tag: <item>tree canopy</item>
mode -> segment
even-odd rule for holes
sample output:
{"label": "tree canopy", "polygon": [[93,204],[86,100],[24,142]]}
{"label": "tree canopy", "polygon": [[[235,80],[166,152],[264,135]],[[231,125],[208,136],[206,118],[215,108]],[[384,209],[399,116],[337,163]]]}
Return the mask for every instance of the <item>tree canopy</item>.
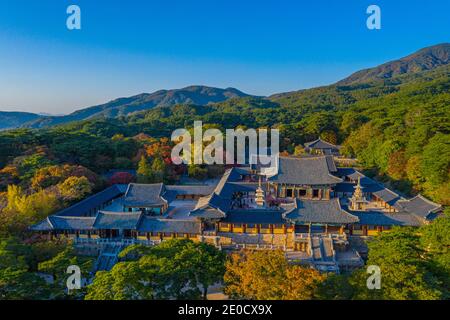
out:
{"label": "tree canopy", "polygon": [[203,243],[195,243],[186,239],[173,239],[151,248],[138,245],[126,248],[120,255],[122,261],[115,265],[110,272],[98,272],[93,282],[88,288],[86,299],[91,300],[124,300],[137,299],[141,300],[152,299],[195,299],[206,298],[208,287],[221,282],[225,271],[224,265],[225,255],[213,246]]}

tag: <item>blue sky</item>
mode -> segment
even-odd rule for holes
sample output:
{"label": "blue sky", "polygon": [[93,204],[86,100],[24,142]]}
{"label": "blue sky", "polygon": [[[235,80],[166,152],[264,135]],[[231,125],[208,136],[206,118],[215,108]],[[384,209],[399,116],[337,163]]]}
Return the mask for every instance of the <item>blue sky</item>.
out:
{"label": "blue sky", "polygon": [[[110,1],[102,0],[8,0],[0,0],[0,110],[15,110],[61,114],[116,98],[161,89],[178,88],[193,84],[200,84],[219,87],[235,87],[250,94],[265,95],[333,83],[355,71],[401,57],[427,46],[450,41],[450,1],[446,0],[321,0],[311,1],[289,0],[145,0]],[[366,28],[366,8],[371,4],[380,5],[382,12],[382,30],[372,32]],[[66,9],[71,4],[79,4],[82,14],[82,30],[70,31],[66,28]]]}

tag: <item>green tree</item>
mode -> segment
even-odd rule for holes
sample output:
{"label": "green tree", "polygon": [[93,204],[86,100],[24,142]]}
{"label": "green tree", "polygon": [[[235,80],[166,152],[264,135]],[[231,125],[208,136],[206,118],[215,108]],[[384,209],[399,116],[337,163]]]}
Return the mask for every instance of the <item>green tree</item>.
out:
{"label": "green tree", "polygon": [[[203,288],[203,299],[207,300],[208,288],[211,286],[222,281],[225,271],[225,254],[217,249],[213,246],[208,244],[202,243],[194,244],[196,243],[187,242],[184,248],[181,250],[179,259],[188,261],[190,268],[194,270],[193,275],[195,276],[196,280]],[[202,270],[202,273],[197,271]]]}
{"label": "green tree", "polygon": [[447,209],[445,215],[438,218],[432,223],[421,228],[421,244],[425,251],[428,262],[428,268],[432,273],[438,277],[442,285],[443,299],[450,299],[450,293],[450,236],[449,232],[450,228],[450,209]]}
{"label": "green tree", "polygon": [[[52,286],[53,298],[62,298],[66,297],[66,284],[69,274],[67,274],[67,267],[74,265],[80,267],[82,276],[88,278],[93,268],[94,258],[85,256],[77,255],[74,248],[71,246],[67,246],[64,250],[58,253],[57,255],[46,261],[39,263],[38,268],[40,272],[48,274],[53,277],[53,282]],[[69,294],[79,298],[84,294],[84,291],[77,291]]]}
{"label": "green tree", "polygon": [[30,271],[29,265],[26,263],[29,259],[28,255],[30,251],[28,247],[19,242],[17,239],[12,238],[0,239],[0,300],[7,300],[30,299],[36,300],[47,299],[51,296],[51,291],[46,281],[35,273]]}
{"label": "green tree", "polygon": [[202,166],[196,165],[189,165],[188,170],[188,175],[193,178],[199,180],[203,180],[207,178],[208,176],[208,170],[205,168],[200,167]]}
{"label": "green tree", "polygon": [[212,246],[201,243],[195,243],[186,239],[175,239],[161,243],[155,247],[149,248],[142,246],[133,246],[125,249],[120,255],[122,262],[113,267],[111,271],[98,273],[93,282],[88,288],[86,299],[94,300],[113,299],[125,300],[134,299],[198,299],[202,297],[199,286],[203,287],[203,294],[206,295],[208,286],[220,282],[223,277],[225,255]]}

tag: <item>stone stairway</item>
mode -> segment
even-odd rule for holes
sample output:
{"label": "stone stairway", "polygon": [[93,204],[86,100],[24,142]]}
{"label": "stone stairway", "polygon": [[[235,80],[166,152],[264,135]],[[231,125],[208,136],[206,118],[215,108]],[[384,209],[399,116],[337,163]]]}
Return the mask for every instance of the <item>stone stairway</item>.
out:
{"label": "stone stairway", "polygon": [[330,235],[313,235],[310,242],[311,248],[311,255],[315,266],[318,270],[328,272],[334,272],[339,273],[339,268],[336,259],[336,254],[334,250],[333,240]]}
{"label": "stone stairway", "polygon": [[327,237],[328,238],[321,238],[321,246],[323,255],[323,259],[326,261],[332,261],[336,258],[335,257],[333,246],[333,241],[332,239]]}
{"label": "stone stairway", "polygon": [[97,259],[94,269],[95,272],[100,271],[108,271],[112,269],[114,265],[118,262],[118,257],[119,253],[123,250],[124,246],[120,244],[106,244],[101,251],[100,255]]}
{"label": "stone stairway", "polygon": [[311,240],[312,250],[312,254],[313,258],[315,261],[319,261],[322,260],[321,240],[319,237],[313,237]]}

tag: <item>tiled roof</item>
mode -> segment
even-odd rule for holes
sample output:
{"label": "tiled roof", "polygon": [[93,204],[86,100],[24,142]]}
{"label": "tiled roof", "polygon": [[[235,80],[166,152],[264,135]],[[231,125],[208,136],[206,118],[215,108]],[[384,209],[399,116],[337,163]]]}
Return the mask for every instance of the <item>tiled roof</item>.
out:
{"label": "tiled roof", "polygon": [[199,209],[203,208],[210,207],[222,210],[223,212],[227,212],[230,208],[230,204],[228,200],[222,198],[218,195],[214,193],[210,195],[209,196],[200,198],[195,208],[195,209]]}
{"label": "tiled roof", "polygon": [[222,189],[220,195],[221,198],[231,200],[234,193],[239,192],[253,192],[257,189],[259,184],[254,182],[227,182],[223,188]]}
{"label": "tiled roof", "polygon": [[388,189],[381,184],[377,183],[366,187],[363,192],[369,192],[381,199],[388,204],[392,206],[398,201],[403,199],[400,195],[391,190]]}
{"label": "tiled roof", "polygon": [[203,208],[201,209],[195,209],[189,213],[189,216],[198,218],[209,219],[220,219],[225,217],[226,213],[218,209],[212,208]]}
{"label": "tiled roof", "polygon": [[214,190],[215,193],[220,195],[222,193],[222,189],[226,186],[227,182],[234,182],[239,181],[242,174],[247,173],[242,170],[242,169],[235,167],[232,168],[227,170],[226,170],[224,174],[217,185]]}
{"label": "tiled roof", "polygon": [[347,182],[337,183],[334,189],[335,192],[352,193],[355,191],[356,184],[349,182]]}
{"label": "tiled roof", "polygon": [[361,180],[361,185],[364,186],[379,184],[377,182],[371,179],[363,174],[357,170],[353,168],[337,168],[335,175],[341,177],[346,177],[352,180],[353,181],[357,181],[359,177]]}
{"label": "tiled roof", "polygon": [[187,220],[165,219],[161,219],[145,216],[142,220],[139,226],[138,231],[143,232],[157,232],[180,233],[199,234],[201,230],[201,223],[195,220]]}
{"label": "tiled roof", "polygon": [[165,191],[164,185],[162,183],[154,184],[133,184],[129,184],[128,188],[125,194],[124,201],[124,206],[137,207],[146,207],[163,205],[168,202],[163,198],[163,194]]}
{"label": "tiled roof", "polygon": [[30,230],[37,231],[64,230],[91,230],[95,221],[95,217],[80,217],[58,216],[50,216],[39,223],[31,227]]}
{"label": "tiled roof", "polygon": [[94,229],[127,229],[132,230],[136,230],[142,217],[143,216],[141,212],[137,213],[121,212],[110,212],[100,211],[97,216],[93,225]]}
{"label": "tiled roof", "polygon": [[333,144],[327,142],[319,138],[320,139],[314,140],[315,141],[305,143],[305,148],[322,149],[330,149],[339,150],[341,146],[337,146]]}
{"label": "tiled roof", "polygon": [[353,215],[357,216],[360,220],[358,224],[362,225],[383,226],[420,226],[421,222],[413,215],[408,213],[388,213],[373,211],[368,212],[358,211],[350,211]]}
{"label": "tiled roof", "polygon": [[337,172],[337,169],[333,156],[327,155],[326,158],[327,163],[329,172],[333,172],[333,173]]}
{"label": "tiled roof", "polygon": [[92,229],[95,219],[95,217],[65,217],[51,216],[49,217],[48,217],[54,229],[67,230],[75,229],[80,230],[88,230]]}
{"label": "tiled roof", "polygon": [[210,194],[214,191],[215,187],[216,186],[206,185],[169,185],[171,186],[166,186],[166,190],[169,191],[173,191],[178,195],[201,195],[205,196]]}
{"label": "tiled roof", "polygon": [[302,200],[296,199],[293,205],[286,207],[287,211],[284,215],[285,218],[294,222],[303,223],[314,223],[345,224],[358,222],[358,217],[354,216],[343,210],[338,199],[335,198],[330,200]]}
{"label": "tiled roof", "polygon": [[279,170],[278,174],[268,180],[273,182],[302,185],[318,185],[335,184],[343,181],[341,179],[330,174],[330,173],[327,161],[325,156],[319,157],[306,157],[302,158],[286,157],[279,157]]}
{"label": "tiled roof", "polygon": [[420,195],[408,200],[402,200],[398,201],[398,205],[406,211],[413,214],[417,215],[421,218],[425,219],[429,218],[432,214],[437,212],[441,210],[442,206],[431,201]]}
{"label": "tiled roof", "polygon": [[234,210],[227,213],[227,217],[221,221],[228,223],[243,223],[266,224],[283,224],[287,222],[282,217],[283,211],[281,210],[269,210],[262,209],[258,210]]}
{"label": "tiled roof", "polygon": [[205,196],[210,195],[214,190],[216,186],[206,185],[171,185],[169,186],[165,186],[165,192],[162,197],[169,203],[176,200],[177,195]]}
{"label": "tiled roof", "polygon": [[204,218],[222,218],[226,216],[226,212],[230,209],[230,201],[222,198],[218,195],[216,193],[212,193],[212,194],[206,197],[200,198],[194,210],[189,213],[190,216]]}
{"label": "tiled roof", "polygon": [[61,211],[56,214],[58,216],[83,216],[88,214],[91,210],[96,208],[101,209],[102,205],[124,194],[126,185],[114,185],[83,200]]}
{"label": "tiled roof", "polygon": [[29,227],[29,230],[34,231],[48,231],[53,230],[53,228],[48,217],[40,222]]}
{"label": "tiled roof", "polygon": [[[404,200],[400,195],[393,191],[387,188],[383,185],[367,177],[363,174],[353,168],[339,168],[336,175],[343,177],[347,177],[354,181],[360,180],[363,188],[363,192],[372,194],[376,196],[381,199],[388,204],[397,208],[397,203],[402,200]],[[335,191],[340,192],[352,192],[351,187],[352,184],[348,182],[344,182],[336,185]]]}
{"label": "tiled roof", "polygon": [[355,169],[353,168],[337,168],[337,170],[335,174],[340,177],[347,177],[355,181],[359,178],[362,178],[366,176],[364,175]]}

